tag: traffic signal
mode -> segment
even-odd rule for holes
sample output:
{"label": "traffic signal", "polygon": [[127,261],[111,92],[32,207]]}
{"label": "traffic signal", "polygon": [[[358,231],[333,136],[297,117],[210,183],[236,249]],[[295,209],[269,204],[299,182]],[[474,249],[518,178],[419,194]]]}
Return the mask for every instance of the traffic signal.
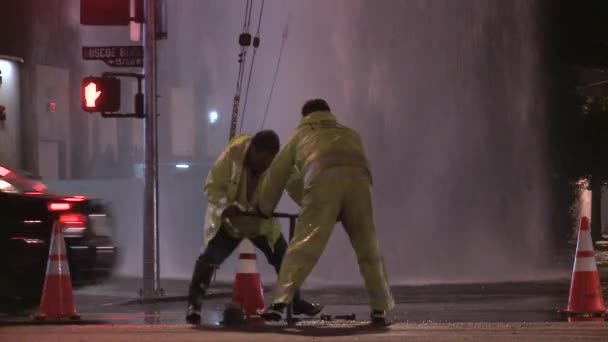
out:
{"label": "traffic signal", "polygon": [[130,0],[80,0],[80,23],[83,25],[118,26],[128,26],[131,19],[130,10]]}
{"label": "traffic signal", "polygon": [[121,100],[121,84],[119,78],[109,77],[98,77],[90,76],[84,78],[82,84],[81,89],[82,107],[84,111],[91,112],[116,112],[120,110]]}

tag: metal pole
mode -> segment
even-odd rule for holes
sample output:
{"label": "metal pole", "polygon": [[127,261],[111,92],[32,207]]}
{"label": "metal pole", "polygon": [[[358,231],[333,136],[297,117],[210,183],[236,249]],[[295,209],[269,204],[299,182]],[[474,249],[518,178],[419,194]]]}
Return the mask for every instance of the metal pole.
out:
{"label": "metal pole", "polygon": [[155,298],[159,288],[158,279],[158,253],[157,249],[158,243],[158,198],[157,149],[156,133],[157,129],[156,100],[156,58],[155,19],[156,0],[145,0],[145,15],[144,46],[145,50],[144,61],[145,87],[145,175],[143,247],[143,287],[142,296],[144,301]]}
{"label": "metal pole", "polygon": [[[163,296],[163,290],[160,285],[160,248],[159,243],[160,239],[159,230],[159,175],[158,140],[158,120],[159,116],[158,111],[158,101],[159,95],[157,94],[158,76],[158,59],[156,42],[159,40],[156,38],[157,30],[156,26],[159,20],[156,20],[155,27],[154,52],[154,94],[154,123],[154,148],[153,152],[154,168],[154,239],[155,243],[154,260],[154,291],[157,296]],[[163,0],[154,0],[158,2]],[[155,13],[156,16],[159,13]]]}

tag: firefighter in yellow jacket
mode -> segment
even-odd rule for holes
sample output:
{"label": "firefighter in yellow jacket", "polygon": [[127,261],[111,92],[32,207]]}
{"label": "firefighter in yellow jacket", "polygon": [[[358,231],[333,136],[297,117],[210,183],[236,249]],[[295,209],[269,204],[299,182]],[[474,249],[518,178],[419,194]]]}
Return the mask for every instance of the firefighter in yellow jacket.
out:
{"label": "firefighter in yellow jacket", "polygon": [[290,243],[280,271],[273,295],[272,303],[262,315],[267,320],[280,320],[287,304],[291,302],[294,294],[312,270],[323,251],[337,221],[341,221],[357,256],[360,271],[364,279],[371,310],[371,320],[373,324],[385,325],[386,310],[394,308],[394,301],[391,294],[374,226],[370,188],[372,179],[360,137],[355,131],[338,123],[325,100],[316,99],[306,102],[302,109],[303,118],[292,137],[273,161],[265,174],[258,198],[257,210],[264,216],[271,215],[277,204],[288,181],[293,174],[294,166],[302,175],[302,197],[297,200],[301,207],[293,239]]}
{"label": "firefighter in yellow jacket", "polygon": [[[196,262],[189,290],[186,320],[193,324],[199,323],[202,300],[210,283],[214,270],[224,262],[232,253],[244,238],[250,239],[253,244],[264,253],[268,261],[278,273],[287,247],[287,243],[281,233],[280,226],[276,220],[240,215],[243,212],[250,211],[255,200],[257,185],[262,175],[280,148],[279,138],[274,131],[266,130],[259,132],[254,136],[244,135],[232,139],[209,172],[204,190],[208,201],[204,237],[205,249]],[[295,298],[294,303],[294,314],[317,315],[323,306]]]}

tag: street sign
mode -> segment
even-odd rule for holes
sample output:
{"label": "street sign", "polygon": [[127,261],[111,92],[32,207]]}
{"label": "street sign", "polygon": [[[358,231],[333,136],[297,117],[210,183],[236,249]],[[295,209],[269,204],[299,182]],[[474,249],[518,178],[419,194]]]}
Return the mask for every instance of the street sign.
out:
{"label": "street sign", "polygon": [[143,46],[107,46],[105,47],[82,47],[82,58],[85,60],[102,60],[108,65],[114,67],[143,67]]}

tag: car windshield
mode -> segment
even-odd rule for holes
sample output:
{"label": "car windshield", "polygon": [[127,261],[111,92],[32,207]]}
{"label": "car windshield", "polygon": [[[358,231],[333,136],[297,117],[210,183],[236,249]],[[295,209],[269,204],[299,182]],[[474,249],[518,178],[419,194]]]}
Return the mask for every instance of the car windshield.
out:
{"label": "car windshield", "polygon": [[26,193],[30,192],[43,193],[46,191],[47,187],[43,183],[24,173],[19,173],[9,169],[0,165],[0,192],[21,193]]}

